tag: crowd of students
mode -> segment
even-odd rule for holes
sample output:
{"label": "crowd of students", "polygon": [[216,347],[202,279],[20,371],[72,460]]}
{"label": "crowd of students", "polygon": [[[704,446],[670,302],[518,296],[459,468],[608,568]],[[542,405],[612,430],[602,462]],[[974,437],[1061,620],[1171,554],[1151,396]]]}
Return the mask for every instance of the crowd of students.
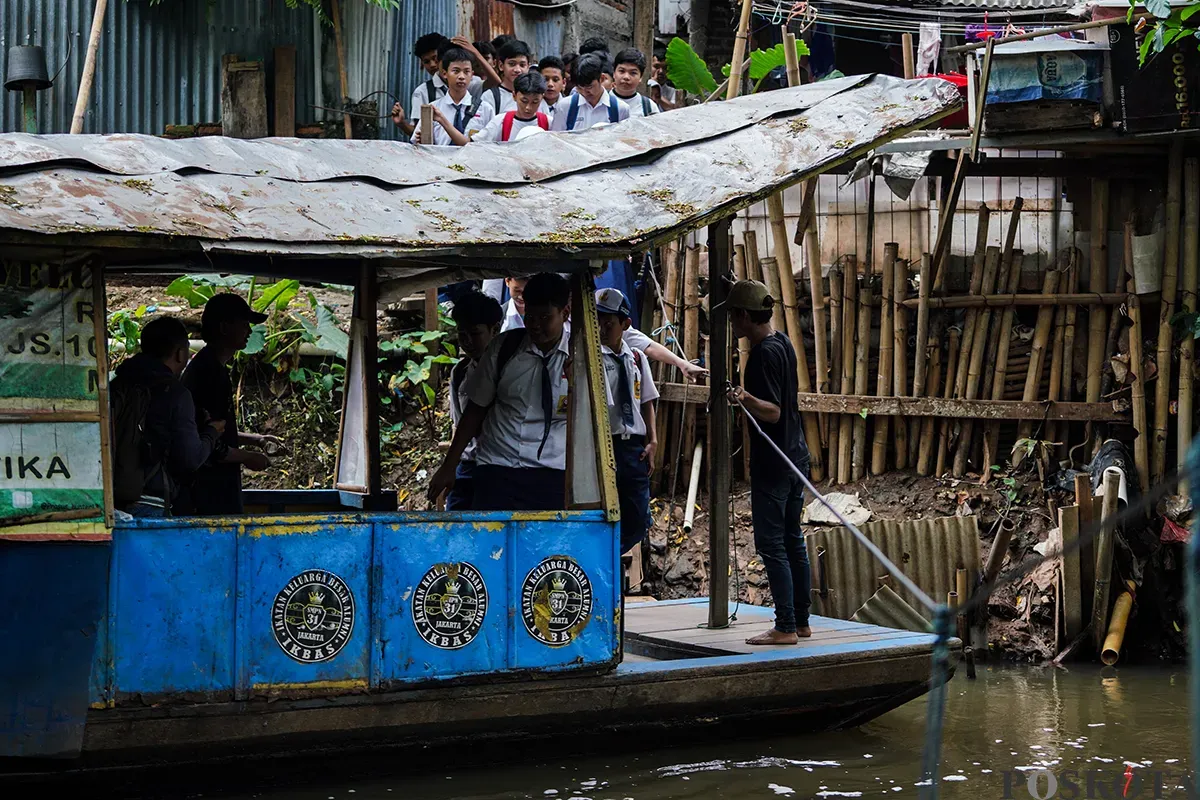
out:
{"label": "crowd of students", "polygon": [[[611,55],[606,41],[594,37],[583,42],[578,54],[546,55],[537,60],[528,44],[507,34],[488,42],[471,42],[463,37],[448,38],[438,33],[427,33],[415,41],[414,52],[428,76],[413,91],[407,111],[399,101],[392,108],[393,121],[412,143],[462,147],[474,141],[511,142],[542,131],[580,131],[598,124],[618,123],[632,116],[649,116],[675,107],[676,94],[665,78],[665,52],[657,51],[649,65],[645,53],[630,47]],[[432,142],[422,142],[418,121],[423,106],[432,105]],[[648,73],[647,94],[638,94]]]}

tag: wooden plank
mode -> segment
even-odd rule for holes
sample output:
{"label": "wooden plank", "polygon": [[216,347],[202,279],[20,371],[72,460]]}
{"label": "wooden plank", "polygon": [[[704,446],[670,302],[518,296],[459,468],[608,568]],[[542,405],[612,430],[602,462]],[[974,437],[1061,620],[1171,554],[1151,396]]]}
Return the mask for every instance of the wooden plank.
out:
{"label": "wooden plank", "polygon": [[296,45],[282,45],[274,48],[274,137],[295,137],[296,101]]}
{"label": "wooden plank", "polygon": [[[967,400],[930,397],[878,397],[851,395],[827,395],[812,393],[798,393],[798,400],[802,411],[838,414],[858,414],[864,412],[877,416],[924,416],[998,420],[1045,419],[1050,420],[1128,422],[1128,414],[1118,410],[1113,402],[1076,402]],[[693,404],[706,403],[708,399],[708,388],[669,383],[658,386],[661,401]]]}
{"label": "wooden plank", "polygon": [[223,61],[221,103],[222,121],[222,134],[227,137],[249,139],[266,137],[269,133],[266,99],[266,76],[261,62],[238,62],[235,56],[224,56]]}

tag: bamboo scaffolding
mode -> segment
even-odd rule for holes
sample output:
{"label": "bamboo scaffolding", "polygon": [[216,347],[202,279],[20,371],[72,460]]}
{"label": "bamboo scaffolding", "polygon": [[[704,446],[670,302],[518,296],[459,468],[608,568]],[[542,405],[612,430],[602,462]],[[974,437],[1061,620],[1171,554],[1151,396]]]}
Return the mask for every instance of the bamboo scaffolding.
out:
{"label": "bamboo scaffolding", "polygon": [[927,253],[922,255],[919,270],[919,278],[915,349],[914,358],[913,388],[914,394],[924,390],[929,349],[929,302],[931,287],[932,256]]}
{"label": "bamboo scaffolding", "polygon": [[[929,300],[930,309],[967,309],[1015,307],[1035,307],[1074,304],[1099,304],[1103,306],[1116,306],[1125,303],[1129,294],[1125,292],[1094,293],[1057,293],[1048,295],[1039,293],[1019,294],[962,295],[942,298],[934,297]],[[915,307],[918,302],[915,298],[904,301],[904,305],[910,308]]]}
{"label": "bamboo scaffolding", "polygon": [[[859,296],[857,326],[856,356],[857,366],[855,374],[854,391],[856,395],[867,395],[869,376],[868,366],[871,332],[871,305],[872,295],[870,279],[870,265],[867,263]],[[852,465],[852,480],[857,481],[863,478],[866,472],[866,452],[867,424],[865,418],[855,414],[853,421]]]}
{"label": "bamboo scaffolding", "polygon": [[1183,141],[1175,138],[1169,151],[1166,208],[1167,223],[1162,278],[1156,366],[1153,438],[1151,450],[1151,485],[1161,482],[1166,472],[1167,446],[1173,342],[1173,332],[1171,321],[1177,309],[1177,289],[1178,285],[1182,178],[1183,166]]}
{"label": "bamboo scaffolding", "polygon": [[[921,422],[918,439],[918,451],[916,461],[916,469],[919,475],[926,476],[930,475],[934,437],[935,417],[924,417]],[[935,343],[932,350],[925,388],[925,396],[932,397],[936,396],[942,375],[942,351],[939,343]]]}
{"label": "bamboo scaffolding", "polygon": [[[763,282],[774,299],[782,297],[781,277],[777,260],[773,257],[761,257],[759,261],[763,277]],[[784,313],[784,307],[782,303],[776,302],[772,309],[772,326],[776,330],[787,335],[786,321]]]}
{"label": "bamboo scaffolding", "polygon": [[[1183,271],[1181,285],[1180,310],[1186,313],[1196,313],[1197,307],[1198,262],[1200,262],[1200,159],[1187,158],[1184,164],[1185,219],[1184,229]],[[1182,338],[1180,349],[1179,384],[1177,411],[1177,465],[1180,472],[1185,468],[1192,441],[1194,413],[1195,371],[1195,337],[1185,334]],[[1186,497],[1189,493],[1189,483],[1183,480],[1177,490]]]}
{"label": "bamboo scaffolding", "polygon": [[[965,398],[972,352],[975,343],[977,322],[979,314],[978,308],[969,308],[966,313],[962,330],[962,335],[955,372],[955,377],[953,389],[955,398]],[[982,205],[979,210],[975,250],[972,261],[972,268],[968,288],[969,295],[982,296],[984,291],[984,277],[987,269],[988,253],[987,241],[990,215],[990,211],[986,205]],[[953,420],[953,435],[948,434],[948,446],[961,447],[964,432],[962,420]],[[955,458],[951,465],[952,469],[960,460],[956,449]],[[965,466],[965,451],[962,461]]]}
{"label": "bamboo scaffolding", "polygon": [[1109,598],[1112,568],[1112,559],[1114,544],[1115,520],[1119,507],[1120,470],[1114,467],[1107,467],[1103,475],[1103,492],[1101,518],[1102,525],[1095,542],[1096,555],[1092,612],[1092,633],[1097,652],[1101,650],[1107,629],[1109,609]]}
{"label": "bamboo scaffolding", "polygon": [[[688,360],[695,360],[699,354],[699,276],[700,246],[695,246],[687,250],[685,262],[685,271],[682,289],[684,294],[683,315],[684,357]],[[696,443],[696,408],[689,404],[684,410],[683,436],[683,452],[688,453],[692,452]],[[750,251],[747,247],[748,256]]]}
{"label": "bamboo scaffolding", "polygon": [[[1048,342],[1055,308],[1047,306],[1039,309],[1035,327],[1029,364],[1022,399],[1027,402],[1037,400],[1044,364],[1044,357]],[[1043,281],[1043,293],[1053,293],[1061,273],[1056,270],[1051,269],[1046,271]],[[1018,439],[1030,438],[1032,430],[1032,421],[1026,420],[1018,424]],[[1012,460],[1013,466],[1018,466],[1023,459],[1017,452]]]}
{"label": "bamboo scaffolding", "polygon": [[[1074,377],[1076,326],[1078,311],[1078,303],[1064,303],[1064,356],[1060,381],[1060,392],[1063,400],[1071,401],[1075,392]],[[1073,247],[1069,249],[1067,283],[1067,293],[1076,293],[1079,287],[1081,267],[1079,250]],[[1061,436],[1062,442],[1058,449],[1058,456],[1061,462],[1069,459],[1071,425],[1067,424],[1061,427]]]}
{"label": "bamboo scaffolding", "polygon": [[[663,305],[666,311],[666,320],[672,325],[661,333],[661,343],[669,349],[675,350],[674,344],[683,345],[679,338],[681,329],[681,286],[686,256],[686,244],[682,239],[676,243],[671,243],[666,251],[669,257],[664,259],[666,272]],[[681,451],[677,452],[678,444],[671,446],[679,429],[679,416],[686,411],[677,405],[664,406],[659,405],[662,411],[656,415],[656,426],[658,430],[660,446],[656,455],[656,462],[665,468],[656,471],[654,478],[656,490],[660,491],[667,483],[668,477],[675,476]],[[671,367],[660,372],[663,376],[675,377],[675,368]]]}
{"label": "bamboo scaffolding", "polygon": [[[1004,399],[1006,377],[1008,372],[1012,339],[1012,325],[1016,307],[1010,306],[1004,309],[1000,316],[995,332],[996,346],[990,398],[994,400]],[[992,465],[998,462],[996,458],[1000,431],[1000,423],[989,423],[986,429],[984,444],[984,475],[989,474]],[[1019,286],[1024,255],[1022,250],[1014,249],[1009,252],[1006,264],[1007,269],[1006,288],[1014,293]]]}
{"label": "bamboo scaffolding", "polygon": [[[829,273],[830,301],[828,308],[830,345],[830,359],[829,364],[831,393],[836,394],[842,393],[843,304],[842,299],[843,289],[842,266],[835,264]],[[839,462],[840,452],[840,422],[838,417],[827,414],[828,426],[828,446],[826,462],[829,476],[836,479],[841,473]]]}
{"label": "bamboo scaffolding", "polygon": [[1136,437],[1133,443],[1134,458],[1140,486],[1148,487],[1150,466],[1144,372],[1143,331],[1140,299],[1134,291],[1133,257],[1134,225],[1132,220],[1127,220],[1124,227],[1124,257],[1126,278],[1131,294],[1127,309],[1130,322],[1129,339],[1129,368],[1131,376],[1131,399],[1132,423]]}
{"label": "bamboo scaffolding", "polygon": [[[738,340],[738,384],[744,386],[745,375],[749,352],[749,339],[741,336]],[[750,434],[749,425],[743,420],[742,427],[742,462],[744,479],[749,481],[750,473]],[[734,262],[735,278],[739,281],[747,279],[747,270],[745,250],[745,244],[735,244],[734,248],[735,254]]]}
{"label": "bamboo scaffolding", "polygon": [[[904,260],[897,260],[893,267],[895,285],[893,301],[894,305],[893,392],[895,396],[908,396],[907,363],[908,354],[907,350],[908,314],[902,303],[907,296],[908,288],[908,262]],[[893,421],[895,449],[895,464],[897,469],[906,469],[908,459],[908,423],[905,417],[897,416]]]}
{"label": "bamboo scaffolding", "polygon": [[[894,329],[893,316],[894,272],[898,249],[898,243],[886,243],[883,264],[881,291],[881,321],[880,325],[876,396],[881,397],[892,396]],[[887,419],[877,417],[874,422],[871,469],[871,474],[876,475],[882,474],[886,469],[886,461],[889,423]]]}
{"label": "bamboo scaffolding", "polygon": [[[1061,400],[1062,364],[1064,357],[1065,315],[1065,307],[1059,306],[1054,309],[1051,354],[1052,352],[1047,399],[1053,402]],[[1046,423],[1045,433],[1041,438],[1046,441],[1056,442],[1059,425],[1056,421],[1051,420]],[[1060,278],[1060,282],[1070,279],[1065,272]]]}
{"label": "bamboo scaffolding", "polygon": [[[812,304],[815,374],[815,388],[818,393],[829,393],[829,376],[826,344],[828,334],[827,329],[820,257],[820,249],[817,234],[817,221],[815,217],[804,234],[805,261],[809,274],[810,292]],[[820,428],[825,429],[823,420]]]}
{"label": "bamboo scaffolding", "polygon": [[[956,372],[961,340],[961,332],[957,327],[949,330],[949,346],[946,361],[946,368],[947,372],[943,397],[949,399],[953,397],[953,391],[956,380]],[[950,429],[953,421],[947,418],[938,420],[939,430],[936,463],[934,475],[939,476],[943,475],[948,454],[948,442]]]}
{"label": "bamboo scaffolding", "polygon": [[[1109,195],[1109,182],[1105,179],[1093,179],[1091,189],[1091,222],[1090,241],[1089,290],[1096,293],[1104,291],[1107,272],[1107,230]],[[1097,402],[1100,398],[1101,384],[1107,322],[1107,310],[1105,306],[1093,302],[1088,308],[1088,356],[1086,376],[1086,402]],[[1087,425],[1087,440],[1092,438],[1092,425]]]}
{"label": "bamboo scaffolding", "polygon": [[[858,314],[857,295],[858,270],[855,258],[850,255],[843,265],[843,300],[841,392],[846,394],[856,391],[856,366],[855,350],[856,318]],[[849,483],[852,478],[852,441],[854,421],[855,417],[851,415],[842,415],[840,420],[838,469],[837,478],[839,484]]]}
{"label": "bamboo scaffolding", "polygon": [[[979,387],[984,355],[987,348],[989,327],[992,311],[985,307],[977,312],[971,352],[968,364],[968,372],[964,395],[965,399],[973,400],[979,398]],[[961,425],[952,471],[953,476],[960,476],[965,473],[968,457],[971,451],[975,424],[973,420],[964,420]],[[994,288],[1001,259],[1001,248],[988,246],[985,257],[985,265],[981,288],[984,294]]]}

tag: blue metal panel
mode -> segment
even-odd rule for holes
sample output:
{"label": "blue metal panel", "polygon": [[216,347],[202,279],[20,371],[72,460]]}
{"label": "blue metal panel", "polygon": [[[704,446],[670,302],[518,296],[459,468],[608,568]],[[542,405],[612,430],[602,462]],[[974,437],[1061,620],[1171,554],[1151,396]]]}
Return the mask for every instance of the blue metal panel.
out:
{"label": "blue metal panel", "polygon": [[307,684],[318,684],[315,688],[349,689],[368,684],[372,607],[368,579],[370,569],[372,525],[347,516],[278,518],[263,525],[248,525],[238,541],[238,620],[240,652],[238,689],[260,692],[276,689],[301,689]]}
{"label": "blue metal panel", "polygon": [[[454,0],[421,0],[417,2],[403,2],[400,9],[391,13],[394,20],[393,34],[394,38],[389,57],[389,89],[405,107],[406,113],[412,118],[416,112],[408,107],[412,92],[420,82],[426,80],[427,76],[413,52],[413,46],[419,37],[429,32],[439,32],[451,37],[458,33],[458,25],[456,4]],[[398,138],[398,129],[389,123],[386,127],[392,138]]]}
{"label": "blue metal panel", "polygon": [[[295,44],[297,48],[297,120],[314,119],[314,41],[318,25],[308,8],[290,9],[277,0],[216,0],[200,3],[181,0],[153,6],[146,2],[109,2],[97,60],[97,72],[84,130],[88,133],[136,132],[162,135],[165,125],[219,121],[220,115],[221,56],[231,52],[250,60],[266,60],[270,69],[275,45]],[[35,44],[45,47],[51,75],[63,66],[53,88],[39,93],[38,112],[41,133],[69,132],[94,6],[94,0],[12,0],[0,4],[0,59],[10,45]],[[0,126],[4,131],[21,130],[20,93],[3,92]]]}
{"label": "blue metal panel", "polygon": [[118,528],[113,535],[113,568],[115,575],[109,618],[113,698],[118,699],[131,694],[168,695],[186,693],[214,694],[229,691],[233,685],[236,566],[236,530],[233,526],[215,527],[178,522],[173,528]]}
{"label": "blue metal panel", "polygon": [[561,669],[574,666],[612,662],[619,649],[619,543],[615,523],[570,519],[557,522],[513,522],[510,582],[513,588],[511,622],[514,647],[511,666],[517,668]]}
{"label": "blue metal panel", "polygon": [[376,644],[379,682],[422,680],[501,670],[508,665],[510,588],[508,577],[509,531],[506,514],[468,515],[474,521],[437,524],[413,521],[376,525],[380,590],[380,635]]}
{"label": "blue metal panel", "polygon": [[0,583],[7,597],[0,608],[0,640],[3,644],[3,655],[0,659],[0,756],[66,756],[79,754],[89,702],[89,675],[93,666],[97,625],[103,614],[110,553],[108,544],[59,543],[0,543]]}

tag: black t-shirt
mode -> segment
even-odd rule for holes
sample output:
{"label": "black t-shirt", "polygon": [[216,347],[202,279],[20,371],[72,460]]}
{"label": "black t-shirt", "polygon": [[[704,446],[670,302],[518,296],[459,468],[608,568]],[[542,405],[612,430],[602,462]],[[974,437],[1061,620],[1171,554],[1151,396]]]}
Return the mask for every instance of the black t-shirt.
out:
{"label": "black t-shirt", "polygon": [[238,435],[234,394],[229,368],[218,359],[212,347],[205,347],[190,361],[183,374],[181,380],[191,393],[195,404],[197,425],[204,426],[206,419],[227,421],[220,442],[226,446],[215,449],[212,459],[197,472],[191,488],[191,499],[196,515],[242,514],[240,465],[235,463],[218,463],[217,459],[223,456],[227,449],[238,447]]}
{"label": "black t-shirt", "polygon": [[[792,345],[786,336],[777,331],[751,348],[743,381],[745,391],[756,398],[779,406],[781,410],[779,420],[773,424],[757,420],[764,433],[799,467],[807,474],[809,466],[809,454],[806,446],[797,399],[797,360]],[[774,481],[783,478],[789,474],[785,466],[780,463],[778,454],[757,435],[751,435],[750,462],[752,479]]]}

